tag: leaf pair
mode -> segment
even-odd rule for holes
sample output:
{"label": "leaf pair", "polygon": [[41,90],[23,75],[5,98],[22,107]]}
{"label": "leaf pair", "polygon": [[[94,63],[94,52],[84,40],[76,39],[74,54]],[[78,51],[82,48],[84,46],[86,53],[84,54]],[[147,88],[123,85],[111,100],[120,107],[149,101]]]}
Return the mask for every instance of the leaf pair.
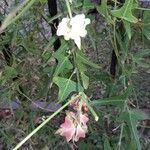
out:
{"label": "leaf pair", "polygon": [[[95,68],[100,68],[99,66],[91,62],[85,58],[85,56],[81,53],[83,52],[76,52],[76,61],[75,59],[78,69],[78,70],[80,73],[81,78],[83,85],[83,87],[78,83],[71,80],[71,78],[67,79],[68,78],[63,78],[58,76],[65,68],[70,69],[74,68],[73,67],[71,63],[68,59],[68,57],[62,57],[63,55],[63,51],[61,50],[56,53],[55,52],[54,57],[58,59],[58,64],[55,71],[53,81],[59,88],[59,92],[58,97],[59,101],[65,100],[68,97],[70,93],[75,92],[83,92],[84,90],[84,89],[88,88],[89,81],[89,77],[85,75],[86,68],[85,65],[88,65]],[[65,48],[65,45],[64,46]],[[60,52],[61,51],[61,54]]]}
{"label": "leaf pair", "polygon": [[85,90],[86,89],[87,89],[89,85],[89,78],[85,73],[87,70],[86,65],[90,66],[94,68],[99,69],[100,67],[96,64],[90,61],[85,57],[81,51],[78,51],[76,54],[76,61],[77,67],[79,71],[82,82],[82,84]]}
{"label": "leaf pair", "polygon": [[132,11],[133,7],[134,9],[136,5],[137,7],[137,3],[135,2],[133,1],[135,0],[126,0],[124,4],[121,8],[117,10],[113,10],[112,13],[112,15],[116,17],[127,21],[130,22],[134,23],[138,22],[138,19],[137,18],[133,16]]}

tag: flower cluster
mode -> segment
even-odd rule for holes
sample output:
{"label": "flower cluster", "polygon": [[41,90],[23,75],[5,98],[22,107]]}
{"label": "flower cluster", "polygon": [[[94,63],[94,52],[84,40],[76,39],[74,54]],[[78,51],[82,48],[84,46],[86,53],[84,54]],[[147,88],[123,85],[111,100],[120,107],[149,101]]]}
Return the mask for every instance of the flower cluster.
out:
{"label": "flower cluster", "polygon": [[78,100],[71,104],[71,105],[74,110],[75,111],[67,111],[66,114],[65,121],[56,132],[56,134],[60,134],[60,135],[65,137],[68,143],[71,140],[77,142],[81,137],[84,138],[85,138],[85,135],[88,131],[86,123],[87,123],[89,119],[88,118],[87,114],[84,112],[84,108],[87,111],[85,104],[82,101]]}
{"label": "flower cluster", "polygon": [[66,40],[70,40],[70,39],[74,40],[75,43],[80,50],[81,48],[81,37],[85,37],[87,33],[86,29],[85,29],[88,24],[90,24],[90,20],[89,18],[85,18],[85,15],[84,14],[80,14],[78,15],[77,15],[71,18],[63,18],[59,25],[58,24],[57,35],[60,36],[64,36],[65,41]]}

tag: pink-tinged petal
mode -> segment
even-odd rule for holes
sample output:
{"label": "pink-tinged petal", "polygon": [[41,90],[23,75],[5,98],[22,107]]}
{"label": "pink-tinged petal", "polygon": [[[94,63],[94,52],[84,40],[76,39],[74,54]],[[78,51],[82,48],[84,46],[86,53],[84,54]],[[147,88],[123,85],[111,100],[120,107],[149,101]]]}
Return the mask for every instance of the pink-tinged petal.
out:
{"label": "pink-tinged petal", "polygon": [[71,140],[76,141],[78,141],[80,137],[84,138],[86,133],[87,133],[88,129],[87,131],[87,126],[86,124],[89,119],[87,116],[87,114],[82,114],[82,112],[76,112],[76,113],[69,111],[67,111],[66,114],[65,121],[56,132],[56,134],[58,134],[65,137],[68,142]]}
{"label": "pink-tinged petal", "polygon": [[85,135],[86,131],[84,130],[83,129],[79,124],[76,129],[76,133],[74,137],[74,141],[76,141],[76,143],[79,139],[79,138],[83,137],[81,138],[85,138]]}
{"label": "pink-tinged petal", "polygon": [[84,114],[80,113],[80,123],[82,123],[84,125],[88,122],[89,118]]}
{"label": "pink-tinged petal", "polygon": [[73,140],[73,137],[75,133],[75,128],[71,129],[67,129],[69,130],[65,129],[65,130],[62,128],[58,129],[55,133],[56,134],[58,134],[65,137],[68,143],[72,138]]}
{"label": "pink-tinged petal", "polygon": [[72,128],[65,130],[61,135],[62,137],[63,135],[66,139],[68,143],[72,138],[73,140],[73,137],[75,133],[75,128],[70,129]]}
{"label": "pink-tinged petal", "polygon": [[73,123],[71,119],[67,116],[65,118],[65,122],[63,124],[62,123],[60,127],[65,128],[69,128],[73,126]]}
{"label": "pink-tinged petal", "polygon": [[65,118],[65,122],[59,127],[61,128],[56,131],[56,134],[60,134],[60,135],[65,137],[68,142],[72,139],[75,133],[75,127],[72,121],[73,120],[69,120],[71,119],[67,116]]}

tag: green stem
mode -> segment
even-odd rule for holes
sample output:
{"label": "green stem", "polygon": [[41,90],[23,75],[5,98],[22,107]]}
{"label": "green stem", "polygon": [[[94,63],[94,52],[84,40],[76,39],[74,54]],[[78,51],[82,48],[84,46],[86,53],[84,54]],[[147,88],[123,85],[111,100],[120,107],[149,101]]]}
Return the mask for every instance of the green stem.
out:
{"label": "green stem", "polygon": [[68,11],[70,19],[71,17],[72,19],[72,15],[70,5],[68,0],[65,0]]}
{"label": "green stem", "polygon": [[116,18],[114,18],[113,31],[113,37],[114,45],[114,49],[117,59],[119,59],[119,55],[117,43],[116,36]]}
{"label": "green stem", "polygon": [[96,113],[93,108],[92,108],[88,102],[86,97],[88,97],[83,93],[84,92],[80,93],[82,97],[82,100],[86,103],[88,108],[94,117],[96,122],[97,120],[98,122],[99,118],[98,115]]}
{"label": "green stem", "polygon": [[121,143],[123,134],[124,124],[123,122],[121,125],[121,130],[119,138],[118,146],[118,150],[121,150]]}
{"label": "green stem", "polygon": [[59,109],[50,116],[42,123],[35,129],[29,134],[28,135],[28,136],[21,141],[13,150],[17,150],[29,139],[39,130],[46,124],[54,117],[66,107],[73,101],[74,101],[74,99],[75,99],[79,96],[74,97],[76,98],[69,100],[71,101],[69,101],[65,104]]}
{"label": "green stem", "polygon": [[79,93],[79,86],[78,85],[81,85],[80,80],[80,78],[78,66],[76,62],[76,54],[74,50],[73,54],[74,64],[75,69],[76,67],[76,72],[77,82],[77,90]]}

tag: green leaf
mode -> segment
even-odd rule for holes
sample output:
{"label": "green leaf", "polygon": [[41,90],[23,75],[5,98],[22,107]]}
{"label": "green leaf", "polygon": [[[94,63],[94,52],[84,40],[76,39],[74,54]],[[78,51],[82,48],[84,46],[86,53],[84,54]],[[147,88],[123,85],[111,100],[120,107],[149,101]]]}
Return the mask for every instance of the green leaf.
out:
{"label": "green leaf", "polygon": [[96,64],[87,59],[81,51],[78,51],[76,54],[77,61],[81,62],[94,68],[98,69],[101,67]]}
{"label": "green leaf", "polygon": [[119,105],[124,103],[125,100],[126,99],[120,96],[116,96],[114,97],[101,99],[95,100],[94,99],[91,103],[91,105],[110,105],[108,104],[115,105]]}
{"label": "green leaf", "polygon": [[81,74],[81,78],[84,89],[87,89],[89,85],[89,77],[82,72],[79,74]]}
{"label": "green leaf", "polygon": [[[18,73],[17,70],[15,68],[7,66],[5,67],[5,70],[2,72],[2,74],[0,74],[0,85],[2,85],[5,84],[5,82],[7,82],[7,80],[10,80],[16,77],[17,77]],[[1,72],[0,73],[1,73]]]}
{"label": "green leaf", "polygon": [[106,138],[105,137],[104,146],[104,150],[111,150],[111,147],[108,139]]}
{"label": "green leaf", "polygon": [[148,55],[150,55],[150,49],[140,49],[139,52],[138,51],[135,55],[134,53],[134,58],[138,58],[138,59]]}
{"label": "green leaf", "polygon": [[0,91],[0,101],[4,100],[5,102],[7,100],[9,103],[11,99],[12,94],[13,96],[13,91],[9,89],[4,89]]}
{"label": "green leaf", "polygon": [[149,118],[143,113],[143,112],[135,110],[130,111],[129,109],[127,112],[122,112],[119,117],[120,120],[125,121],[126,121],[128,126],[131,133],[131,137],[134,143],[134,140],[138,150],[141,150],[141,143],[140,145],[139,137],[137,129],[137,124],[139,120],[144,120]]}
{"label": "green leaf", "polygon": [[121,19],[123,19],[127,21],[135,23],[138,22],[138,19],[132,15],[132,10],[134,6],[134,4],[133,0],[126,0],[124,4],[121,8],[117,10],[113,10],[111,11],[113,16],[117,17]]}
{"label": "green leaf", "polygon": [[97,48],[96,45],[96,41],[97,41],[99,37],[97,37],[97,35],[95,34],[97,34],[95,30],[95,27],[93,26],[89,26],[87,29],[89,40],[91,43],[92,50],[93,48],[95,52]]}
{"label": "green leaf", "polygon": [[52,54],[52,53],[48,51],[46,52],[42,55],[42,58],[45,63],[46,62],[51,58]]}
{"label": "green leaf", "polygon": [[143,33],[145,37],[149,40],[150,40],[150,26],[149,25],[145,25],[143,29]]}
{"label": "green leaf", "polygon": [[33,35],[31,33],[28,37],[24,38],[20,45],[23,46],[26,51],[33,54],[39,54],[39,50],[36,43],[33,39]]}
{"label": "green leaf", "polygon": [[57,39],[59,37],[54,36],[52,37],[51,38],[50,36],[49,41],[46,45],[43,51],[42,56],[48,51],[49,53],[48,49],[49,51],[50,48]]}
{"label": "green leaf", "polygon": [[4,73],[4,77],[6,80],[11,79],[17,76],[18,73],[17,73],[16,69],[12,67],[6,66],[5,69]]}
{"label": "green leaf", "polygon": [[150,64],[150,61],[145,59],[144,60],[144,56],[148,56],[150,53],[150,49],[141,49],[140,51],[133,55],[132,54],[132,59],[134,63],[135,63],[139,66],[145,68],[149,68]]}
{"label": "green leaf", "polygon": [[143,33],[145,37],[149,40],[150,40],[150,12],[148,11],[144,11],[144,13],[143,17],[144,15],[143,20],[144,24],[143,29]]}
{"label": "green leaf", "polygon": [[61,42],[61,46],[59,48],[53,55],[54,57],[60,55],[61,54],[65,54],[68,49],[69,49],[68,44],[65,40],[62,40]]}
{"label": "green leaf", "polygon": [[108,23],[112,24],[113,22],[110,15],[109,14],[108,10],[107,7],[108,9],[107,4],[107,0],[102,0],[101,3],[101,5],[96,7],[96,8],[99,13],[99,14],[103,15],[106,19]]}
{"label": "green leaf", "polygon": [[53,81],[59,88],[59,92],[58,97],[59,101],[65,100],[69,95],[71,92],[76,92],[74,91],[80,90],[77,92],[81,92],[83,91],[83,87],[75,82],[69,79],[64,78],[60,77],[55,77],[54,76]]}
{"label": "green leaf", "polygon": [[145,62],[139,61],[135,63],[139,64],[137,65],[144,68],[148,68],[146,69],[150,68],[150,61],[146,61],[142,60]]}
{"label": "green leaf", "polygon": [[47,66],[43,68],[43,73],[47,74],[48,76],[45,77],[43,81],[43,84],[40,86],[39,87],[40,89],[38,93],[39,97],[46,97],[49,91],[51,82],[52,82],[53,75],[54,69],[55,71],[55,66]]}
{"label": "green leaf", "polygon": [[87,89],[89,85],[89,77],[84,73],[88,70],[87,69],[83,61],[79,59],[77,58],[79,57],[74,57],[76,58],[75,61],[75,62],[77,66],[78,70],[79,71],[82,82],[82,84],[85,90],[86,89]]}
{"label": "green leaf", "polygon": [[23,2],[15,9],[10,13],[8,15],[3,22],[1,27],[0,28],[0,32],[1,32],[11,24],[13,23],[23,15],[21,14],[23,14],[38,0],[26,0]]}
{"label": "green leaf", "polygon": [[73,4],[74,8],[78,8],[83,6],[83,4],[81,0],[75,0],[77,1],[73,1]]}
{"label": "green leaf", "polygon": [[59,55],[54,57],[58,60],[58,63],[55,71],[54,76],[57,76],[66,69],[70,70],[71,68],[72,70],[73,66],[69,60],[68,57],[70,56]]}
{"label": "green leaf", "polygon": [[125,146],[127,146],[126,149],[132,150],[136,150],[136,145],[131,139],[128,145]]}
{"label": "green leaf", "polygon": [[131,87],[129,87],[124,94],[123,94],[119,96],[115,96],[107,98],[100,99],[91,101],[91,105],[109,105],[107,104],[116,105],[120,105],[124,104],[125,100],[127,100],[127,99],[132,92],[132,91]]}
{"label": "green leaf", "polygon": [[129,22],[124,20],[123,23],[127,34],[129,39],[131,39],[131,27]]}
{"label": "green leaf", "polygon": [[85,9],[89,9],[87,10],[92,9],[96,6],[93,5],[95,4],[90,1],[92,0],[84,0],[83,4],[83,8]]}
{"label": "green leaf", "polygon": [[69,59],[69,56],[71,55],[65,56],[66,54],[66,50],[68,47],[67,43],[64,41],[63,43],[62,41],[61,47],[53,54],[53,58],[54,56],[58,61],[58,63],[56,69],[54,73],[54,76],[57,76],[66,69],[70,70],[71,68],[72,70],[73,66]]}
{"label": "green leaf", "polygon": [[133,119],[138,122],[138,121],[142,120],[149,119],[147,115],[143,112],[140,110],[134,110],[130,111],[129,109],[128,113],[131,117]]}

